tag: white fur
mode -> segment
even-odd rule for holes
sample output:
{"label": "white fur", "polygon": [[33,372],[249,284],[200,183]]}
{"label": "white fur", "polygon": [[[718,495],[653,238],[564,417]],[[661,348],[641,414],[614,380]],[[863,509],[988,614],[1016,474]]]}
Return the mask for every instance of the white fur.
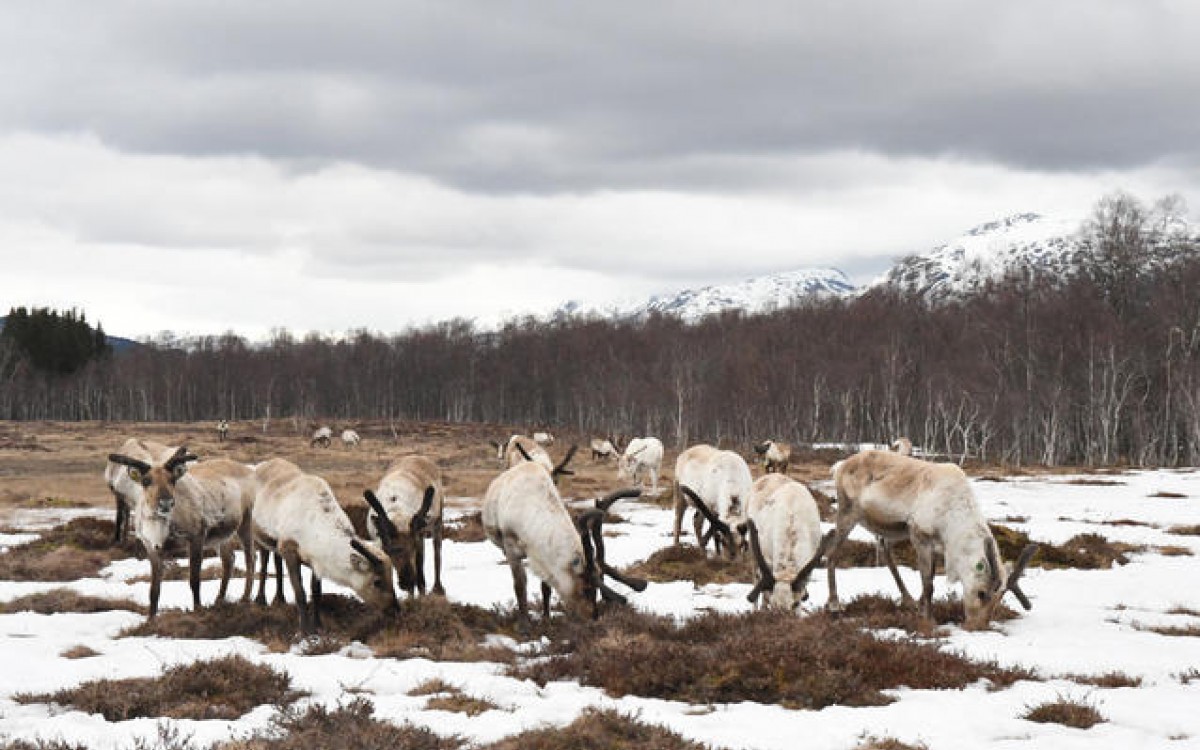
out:
{"label": "white fur", "polygon": [[617,450],[613,443],[608,439],[594,438],[589,442],[593,460],[600,460],[605,461],[612,456],[617,454]]}
{"label": "white fur", "polygon": [[768,440],[758,446],[765,448],[761,453],[761,461],[766,472],[779,472],[786,473],[790,461],[792,450],[791,446],[787,443]]}
{"label": "white fur", "polygon": [[822,538],[819,511],[811,493],[803,484],[779,474],[770,474],[759,478],[753,485],[754,494],[748,515],[757,525],[759,544],[764,558],[775,579],[776,586],[765,593],[760,605],[775,609],[794,610],[806,596],[804,587],[798,593],[791,590],[798,573],[817,553]]}
{"label": "white fur", "polygon": [[[674,537],[675,543],[679,543],[683,513],[687,505],[687,501],[678,489],[679,485],[687,485],[724,522],[734,529],[746,520],[747,509],[753,494],[751,472],[744,459],[734,451],[720,450],[710,445],[702,444],[691,447],[681,453],[677,459],[675,469],[676,488]],[[699,530],[701,523],[697,520],[694,527]]]}
{"label": "white fur", "polygon": [[341,434],[341,440],[344,446],[349,447],[355,447],[359,445],[361,441],[359,434],[355,431],[351,429],[345,429]]}
{"label": "white fur", "polygon": [[533,433],[533,439],[538,445],[547,446],[553,444],[555,439],[553,435],[548,432],[541,431]]}
{"label": "white fur", "polygon": [[[420,511],[426,490],[430,486],[434,487],[433,501],[427,514],[428,528],[432,536],[435,555],[435,593],[442,593],[441,577],[441,547],[443,522],[444,492],[441,472],[435,463],[426,457],[413,455],[401,458],[393,463],[380,481],[375,493],[389,519],[404,535],[410,531],[413,518]],[[372,511],[369,515],[367,527],[373,539],[377,538],[377,526],[372,520],[376,514]],[[425,544],[422,536],[415,544]]]}
{"label": "white fur", "polygon": [[526,462],[517,446],[520,445],[534,462],[542,466],[548,471],[553,471],[555,465],[549,454],[542,445],[540,445],[528,436],[513,434],[504,443],[500,444],[497,450],[497,458],[507,467],[512,467]]}
{"label": "white fur", "polygon": [[333,433],[331,428],[327,426],[321,426],[314,432],[310,441],[310,445],[315,445],[320,444],[324,447],[328,447],[332,439]]}
{"label": "white fur", "polygon": [[646,437],[632,439],[627,446],[618,464],[618,479],[628,478],[643,486],[645,477],[649,476],[652,492],[657,494],[658,488],[657,484],[664,452],[663,446],[660,440],[654,437]]}

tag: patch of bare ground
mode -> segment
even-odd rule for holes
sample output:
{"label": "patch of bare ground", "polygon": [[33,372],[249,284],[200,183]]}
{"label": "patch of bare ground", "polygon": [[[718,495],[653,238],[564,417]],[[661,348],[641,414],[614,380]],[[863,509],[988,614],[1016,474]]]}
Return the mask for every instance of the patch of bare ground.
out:
{"label": "patch of bare ground", "polygon": [[441,679],[435,678],[423,682],[407,693],[411,696],[429,696],[425,709],[465,713],[470,716],[475,716],[490,710],[499,710],[499,706],[491,702],[468,695],[460,688]]}
{"label": "patch of bare ground", "polygon": [[677,626],[672,618],[639,613],[629,609],[613,609],[596,621],[561,621],[550,641],[547,658],[511,668],[515,677],[532,679],[541,684],[554,680],[572,679],[601,688],[616,696],[631,694],[703,704],[748,701],[811,709],[834,705],[861,706],[884,705],[894,700],[881,691],[904,686],[916,689],[958,688],[985,678],[998,687],[1034,677],[1029,670],[1005,668],[989,662],[978,662],[911,638],[882,639],[820,613],[805,617],[763,611],[739,615],[706,613]]}
{"label": "patch of bare ground", "polygon": [[8,613],[30,611],[40,614],[52,614],[68,612],[75,613],[92,613],[116,610],[125,610],[145,614],[147,608],[133,601],[122,598],[95,597],[82,594],[67,588],[58,588],[47,591],[23,596],[0,604],[0,613]]}
{"label": "patch of bare ground", "polygon": [[928,746],[923,743],[914,744],[905,743],[892,737],[881,737],[867,736],[852,750],[928,750]]}
{"label": "patch of bare ground", "polygon": [[113,722],[143,717],[161,717],[183,719],[237,719],[257,706],[266,704],[285,705],[302,696],[292,689],[288,675],[238,656],[228,657],[169,667],[160,677],[89,681],[77,687],[46,694],[17,694],[13,699],[20,703],[52,703],[72,707],[87,713],[96,713]]}
{"label": "patch of bare ground", "polygon": [[100,653],[89,647],[82,644],[77,645],[66,649],[60,653],[60,656],[67,659],[74,659],[87,658],[99,655]]}
{"label": "patch of bare ground", "polygon": [[444,529],[444,538],[463,543],[483,542],[487,539],[486,533],[482,524],[481,511],[467,514],[446,522]]}
{"label": "patch of bare ground", "polygon": [[693,581],[696,586],[703,586],[712,583],[720,584],[753,581],[753,569],[748,554],[731,561],[721,556],[711,556],[696,546],[688,544],[666,546],[656,551],[648,558],[624,569],[625,574],[655,582],[667,582],[683,580]]}
{"label": "patch of bare ground", "polygon": [[[836,618],[849,620],[858,626],[872,630],[899,629],[913,635],[928,636],[934,634],[931,627],[948,624],[961,624],[965,618],[961,601],[956,598],[942,598],[933,600],[931,621],[921,617],[916,609],[902,607],[898,600],[875,594],[859,596],[844,604],[844,611]],[[1018,617],[1018,613],[1003,603],[996,608],[993,619],[997,621],[1008,621]]]}
{"label": "patch of bare ground", "polygon": [[1112,671],[1096,675],[1083,675],[1075,674],[1065,675],[1064,678],[1073,682],[1104,688],[1135,688],[1141,686],[1143,681],[1141,677],[1133,676],[1117,671]]}
{"label": "patch of bare ground", "polygon": [[0,556],[0,579],[14,581],[69,581],[97,576],[102,569],[116,560],[132,556],[138,543],[132,540],[119,547],[109,546],[115,529],[111,520],[83,517],[42,532],[39,539],[11,547],[7,553]]}
{"label": "patch of bare ground", "polygon": [[1185,494],[1171,491],[1158,491],[1149,495],[1149,497],[1155,498],[1172,499],[1185,499],[1189,496]]}
{"label": "patch of bare ground", "polygon": [[1076,477],[1064,481],[1062,484],[1081,486],[1118,486],[1128,484],[1121,480],[1105,479],[1094,477]]}
{"label": "patch of bare ground", "polygon": [[1200,525],[1177,525],[1170,527],[1166,532],[1173,535],[1188,536],[1200,536]]}
{"label": "patch of bare ground", "polygon": [[1153,552],[1161,555],[1171,557],[1193,556],[1194,554],[1190,548],[1178,545],[1155,545],[1150,548]]}
{"label": "patch of bare ground", "polygon": [[375,718],[373,704],[365,698],[357,697],[345,704],[333,709],[314,704],[302,712],[289,708],[276,715],[268,729],[251,738],[232,741],[216,745],[213,750],[321,750],[325,748],[360,748],[364,750],[457,750],[464,745],[460,739],[442,737],[427,729],[407,725],[399,726]]}
{"label": "patch of bare ground", "polygon": [[1138,630],[1156,633],[1160,635],[1172,637],[1200,637],[1200,624],[1178,625],[1148,625],[1134,621],[1133,627]]}
{"label": "patch of bare ground", "polygon": [[633,717],[614,711],[588,708],[571,724],[564,727],[530,730],[487,746],[482,750],[703,750],[706,746],[686,739],[666,728],[645,723]]}
{"label": "patch of bare ground", "polygon": [[1029,707],[1026,712],[1021,718],[1031,721],[1042,723],[1056,723],[1071,727],[1082,729],[1087,729],[1106,720],[1094,705],[1086,701],[1060,696],[1055,700]]}
{"label": "patch of bare ground", "polygon": [[[489,633],[516,633],[515,615],[449,602],[440,596],[401,600],[399,617],[391,619],[354,597],[327,594],[322,597],[320,638],[305,640],[301,645],[302,652],[311,655],[334,652],[352,641],[364,642],[379,656],[406,658],[417,656],[449,661],[511,661],[514,657],[509,649],[481,645]],[[152,621],[147,621],[123,632],[121,636],[154,636],[190,639],[214,639],[242,636],[261,642],[276,651],[287,651],[298,637],[298,615],[293,604],[263,606],[252,603],[228,602],[194,611],[164,610]]]}
{"label": "patch of bare ground", "polygon": [[[1099,534],[1087,533],[1077,535],[1059,545],[1038,541],[1039,549],[1030,562],[1030,567],[1089,569],[1110,569],[1114,563],[1122,565],[1129,563],[1129,554],[1146,550],[1141,546],[1111,541]],[[990,528],[1001,550],[1002,557],[1007,560],[1014,560],[1031,540],[1026,532],[991,523]]]}

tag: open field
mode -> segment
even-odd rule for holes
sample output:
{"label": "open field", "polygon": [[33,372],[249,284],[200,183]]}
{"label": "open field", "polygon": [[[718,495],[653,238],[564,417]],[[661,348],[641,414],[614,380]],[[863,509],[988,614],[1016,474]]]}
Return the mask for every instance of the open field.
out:
{"label": "open field", "polygon": [[[101,477],[105,455],[131,434],[188,446],[203,457],[225,456],[249,463],[281,455],[328,479],[343,502],[355,506],[392,458],[414,451],[435,457],[446,474],[450,520],[469,518],[498,467],[487,440],[505,438],[511,429],[471,425],[347,423],[365,438],[357,449],[308,447],[309,426],[276,420],[267,436],[253,423],[236,424],[228,442],[218,443],[211,425],[0,424],[0,687],[0,748],[26,741],[61,739],[67,747],[204,746],[235,739],[228,747],[318,746],[330,736],[419,747],[507,747],[1000,748],[1032,743],[1053,747],[1190,746],[1200,742],[1200,719],[1190,707],[1200,696],[1200,535],[1200,474],[1189,470],[1007,476],[990,469],[972,483],[986,514],[1003,528],[1002,545],[1020,546],[1024,535],[1047,544],[1023,585],[1034,601],[1032,613],[1010,613],[986,632],[965,632],[956,625],[960,608],[940,576],[935,624],[895,608],[895,589],[885,569],[870,567],[868,534],[855,532],[863,552],[838,580],[849,611],[839,619],[825,614],[825,571],[815,573],[805,614],[798,618],[750,612],[748,568],[699,558],[686,549],[669,555],[670,507],[652,501],[622,502],[606,531],[609,560],[653,580],[644,593],[630,593],[631,609],[609,608],[596,623],[574,623],[561,616],[522,629],[513,616],[511,579],[498,549],[468,534],[446,544],[446,599],[405,600],[400,622],[385,622],[335,586],[322,636],[298,642],[293,608],[229,604],[192,614],[186,582],[165,582],[160,620],[144,625],[148,566],[133,549],[109,550],[104,542],[113,503]],[[618,487],[613,465],[593,464],[582,448],[563,495],[586,498]],[[831,455],[793,466],[792,475],[824,491]],[[556,458],[575,437],[557,433]],[[215,597],[216,581],[205,580],[205,604]],[[911,590],[920,588],[914,571],[903,571]],[[172,700],[197,691],[205,700]],[[38,577],[52,566],[62,575]]]}

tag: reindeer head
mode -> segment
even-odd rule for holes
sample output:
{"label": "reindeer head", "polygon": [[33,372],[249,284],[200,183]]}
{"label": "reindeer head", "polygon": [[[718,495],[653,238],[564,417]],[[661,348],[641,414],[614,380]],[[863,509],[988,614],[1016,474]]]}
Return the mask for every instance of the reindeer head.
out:
{"label": "reindeer head", "polygon": [[617,491],[601,499],[596,500],[596,508],[583,513],[574,521],[584,550],[583,559],[571,568],[577,583],[566,605],[576,617],[591,616],[594,620],[599,614],[598,594],[607,602],[623,604],[627,601],[625,597],[610,588],[604,581],[604,577],[608,576],[641,593],[647,586],[647,581],[622,574],[606,563],[603,535],[603,524],[608,508],[619,499],[639,497],[640,490],[632,488]]}
{"label": "reindeer head", "polygon": [[808,599],[807,584],[812,572],[829,549],[836,535],[835,531],[828,532],[821,540],[812,558],[790,579],[775,576],[773,571],[766,561],[761,550],[757,526],[753,520],[747,520],[741,527],[743,534],[748,534],[750,547],[760,574],[759,581],[746,597],[753,604],[764,591],[766,608],[782,611],[797,611],[802,603]]}
{"label": "reindeer head", "polygon": [[356,572],[354,590],[368,604],[390,615],[399,613],[399,606],[393,584],[393,568],[386,555],[379,554],[378,550],[363,544],[359,539],[352,539],[349,559],[352,569]]}
{"label": "reindeer head", "polygon": [[[561,462],[550,471],[552,482],[557,486],[560,477],[574,475],[575,472],[566,468],[578,449],[578,445],[572,444],[565,455]],[[521,444],[518,442],[515,444],[518,451],[525,461],[531,462],[535,461]]]}
{"label": "reindeer head", "polygon": [[129,479],[142,487],[144,502],[158,514],[165,517],[171,514],[175,505],[175,484],[187,472],[187,462],[197,460],[197,456],[188,453],[186,446],[181,446],[162,466],[155,466],[122,454],[109,454],[108,461],[126,466]]}
{"label": "reindeer head", "polygon": [[423,586],[423,571],[420,562],[420,554],[429,520],[428,515],[437,491],[432,485],[426,488],[420,508],[404,529],[396,525],[387,514],[381,503],[371,490],[364,490],[364,497],[373,512],[369,517],[381,542],[381,546],[394,565],[401,588],[411,594],[416,586]]}
{"label": "reindeer head", "polygon": [[1026,545],[1010,571],[1000,558],[994,538],[988,533],[982,536],[981,554],[975,561],[969,575],[963,578],[963,599],[965,615],[964,629],[973,630],[986,629],[1006,592],[1011,591],[1018,599],[1024,609],[1031,610],[1032,604],[1019,586],[1019,580],[1032,556],[1037,552],[1038,544]]}

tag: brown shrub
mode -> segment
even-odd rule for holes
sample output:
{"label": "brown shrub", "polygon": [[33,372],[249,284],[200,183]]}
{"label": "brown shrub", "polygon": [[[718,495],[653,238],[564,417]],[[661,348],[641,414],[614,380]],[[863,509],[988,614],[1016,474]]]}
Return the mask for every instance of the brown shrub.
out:
{"label": "brown shrub", "polygon": [[459,690],[457,686],[447,682],[439,678],[431,678],[422,682],[412,689],[408,691],[407,695],[414,696],[426,696],[435,695],[441,693],[455,692]]}
{"label": "brown shrub", "polygon": [[272,725],[268,730],[248,739],[232,741],[218,745],[213,750],[321,750],[327,748],[355,748],[361,750],[457,750],[463,746],[458,738],[443,738],[429,730],[408,725],[399,726],[373,718],[374,706],[369,700],[359,697],[333,710],[316,704],[301,713],[289,708],[281,712],[272,720]]}
{"label": "brown shrub", "polygon": [[481,542],[487,539],[486,533],[483,527],[480,512],[474,512],[445,523],[444,537],[457,542],[466,543]]}
{"label": "brown shrub", "polygon": [[1184,499],[1188,497],[1186,494],[1169,491],[1157,491],[1148,496],[1154,498],[1175,499]]}
{"label": "brown shrub", "polygon": [[51,614],[67,612],[80,613],[92,613],[116,610],[125,610],[145,614],[146,608],[132,600],[117,598],[103,598],[84,595],[67,588],[57,588],[49,591],[26,595],[0,605],[0,613],[10,613],[24,611],[30,611],[41,614]]}
{"label": "brown shrub", "polygon": [[615,711],[588,708],[575,721],[565,727],[530,730],[486,746],[480,750],[703,750],[706,746],[687,740],[666,728],[647,724]]}
{"label": "brown shrub", "polygon": [[1161,555],[1170,557],[1193,556],[1192,550],[1187,547],[1176,545],[1153,545],[1149,550]]}
{"label": "brown shrub", "polygon": [[230,656],[217,659],[170,667],[160,677],[89,681],[77,687],[48,694],[18,694],[13,698],[20,703],[54,703],[70,706],[87,713],[97,713],[114,722],[143,717],[158,717],[200,719],[235,719],[262,704],[287,704],[301,696],[290,688],[290,677],[267,666],[253,663],[240,656]]}
{"label": "brown shrub", "polygon": [[427,701],[425,708],[429,710],[440,710],[449,712],[464,713],[471,717],[493,710],[498,710],[499,706],[489,701],[471,696],[460,691],[456,691],[447,694],[434,696]]}
{"label": "brown shrub", "polygon": [[134,539],[119,547],[110,547],[114,526],[110,520],[85,517],[76,519],[43,532],[39,539],[10,548],[6,554],[0,556],[0,579],[15,581],[68,581],[97,576],[101,570],[115,560],[132,556],[138,543]]}
{"label": "brown shrub", "polygon": [[1091,477],[1079,477],[1066,480],[1063,484],[1082,486],[1117,486],[1124,485],[1127,483],[1121,480],[1103,479]]}
{"label": "brown shrub", "polygon": [[992,663],[979,663],[908,638],[882,640],[821,613],[805,617],[761,611],[742,615],[707,613],[678,626],[669,618],[643,614],[627,609],[614,609],[597,621],[562,621],[551,643],[552,658],[512,669],[514,675],[542,682],[569,678],[603,688],[613,695],[631,694],[697,703],[750,701],[781,704],[790,708],[818,708],[835,704],[855,706],[882,705],[892,701],[880,691],[901,686],[919,689],[960,687],[982,678],[1004,685],[1031,675],[1027,670],[1003,669]]}
{"label": "brown shrub", "polygon": [[1200,637],[1200,624],[1194,624],[1179,626],[1164,625],[1156,626],[1150,626],[1134,622],[1135,629],[1147,632],[1151,632],[1166,636],[1175,637]]}
{"label": "brown shrub", "polygon": [[1142,678],[1133,676],[1117,671],[1111,671],[1097,675],[1066,675],[1065,678],[1077,683],[1091,685],[1104,688],[1140,687],[1142,683]]}
{"label": "brown shrub", "polygon": [[[1077,535],[1060,545],[1038,541],[1039,549],[1028,565],[1034,567],[1088,569],[1110,569],[1114,562],[1121,565],[1129,563],[1129,553],[1144,551],[1143,547],[1109,540],[1099,534],[1087,533]],[[1031,540],[1027,533],[1001,525],[988,524],[1000,548],[1002,557],[1006,560],[1014,560]]]}
{"label": "brown shrub", "polygon": [[100,653],[85,645],[80,644],[64,650],[60,654],[61,657],[69,659],[90,658],[88,657],[96,656]]}
{"label": "brown shrub", "polygon": [[[874,630],[894,628],[918,635],[931,635],[929,628],[915,609],[902,608],[897,600],[877,594],[859,596],[845,604],[844,612],[839,617],[854,620],[858,626]],[[934,599],[931,613],[933,624],[963,623],[964,613],[961,601],[956,598]],[[993,620],[1004,621],[1014,619],[1019,615],[1005,604],[1000,604],[995,610]]]}
{"label": "brown shrub", "polygon": [[1047,702],[1037,706],[1029,707],[1027,711],[1021,718],[1039,723],[1057,723],[1076,728],[1086,729],[1096,724],[1106,721],[1094,705],[1086,702],[1059,696],[1056,700]]}
{"label": "brown shrub", "polygon": [[854,750],[928,750],[928,746],[923,743],[919,743],[915,745],[902,742],[894,738],[888,737],[879,738],[881,737],[867,736],[860,744],[855,746]]}
{"label": "brown shrub", "polygon": [[731,561],[721,556],[711,556],[697,546],[683,544],[664,547],[656,551],[648,558],[624,569],[625,574],[656,582],[666,582],[682,580],[692,581],[697,587],[713,583],[749,582],[753,580],[753,567],[747,555],[741,555],[738,559]]}
{"label": "brown shrub", "polygon": [[1167,533],[1175,535],[1196,536],[1200,536],[1200,525],[1177,525],[1170,527],[1167,531]]}

